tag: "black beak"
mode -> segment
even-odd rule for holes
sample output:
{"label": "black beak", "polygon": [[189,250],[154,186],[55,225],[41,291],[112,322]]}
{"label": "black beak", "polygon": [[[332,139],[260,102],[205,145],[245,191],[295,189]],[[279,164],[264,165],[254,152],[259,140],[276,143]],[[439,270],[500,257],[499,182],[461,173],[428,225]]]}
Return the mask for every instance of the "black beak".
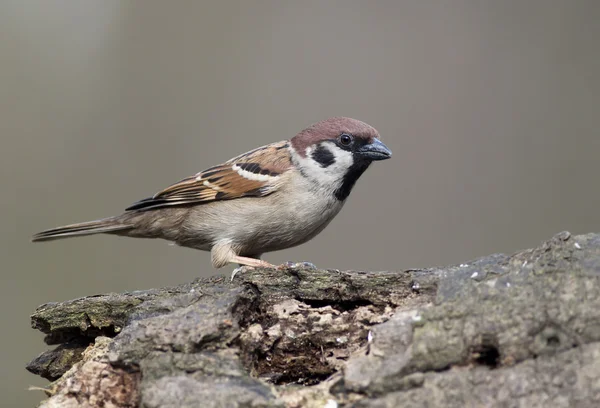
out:
{"label": "black beak", "polygon": [[374,139],[372,143],[361,146],[357,151],[357,153],[366,158],[373,161],[389,159],[392,154],[391,150],[387,147],[378,139]]}

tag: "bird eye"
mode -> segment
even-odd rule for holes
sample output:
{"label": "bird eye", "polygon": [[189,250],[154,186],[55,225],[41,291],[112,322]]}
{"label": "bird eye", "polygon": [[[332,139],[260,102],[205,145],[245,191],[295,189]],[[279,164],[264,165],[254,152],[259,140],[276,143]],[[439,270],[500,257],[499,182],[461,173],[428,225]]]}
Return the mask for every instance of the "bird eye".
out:
{"label": "bird eye", "polygon": [[353,138],[350,134],[344,133],[340,135],[339,139],[340,143],[344,146],[348,146],[353,142]]}

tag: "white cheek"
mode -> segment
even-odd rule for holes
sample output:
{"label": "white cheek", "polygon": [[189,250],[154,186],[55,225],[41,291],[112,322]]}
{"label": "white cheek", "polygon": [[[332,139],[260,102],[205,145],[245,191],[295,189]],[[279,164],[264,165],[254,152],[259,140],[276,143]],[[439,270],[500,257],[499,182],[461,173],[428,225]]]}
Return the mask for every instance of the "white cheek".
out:
{"label": "white cheek", "polygon": [[294,155],[299,164],[300,164],[305,175],[317,182],[321,186],[335,189],[341,184],[346,173],[353,163],[353,158],[352,153],[324,143],[324,147],[332,153],[335,159],[334,163],[324,168],[312,158],[313,147],[306,148],[306,157],[301,157],[298,155]]}
{"label": "white cheek", "polygon": [[342,175],[342,178],[353,164],[353,156],[351,152],[337,148],[338,147],[334,147],[330,149],[336,159],[335,163],[325,169]]}

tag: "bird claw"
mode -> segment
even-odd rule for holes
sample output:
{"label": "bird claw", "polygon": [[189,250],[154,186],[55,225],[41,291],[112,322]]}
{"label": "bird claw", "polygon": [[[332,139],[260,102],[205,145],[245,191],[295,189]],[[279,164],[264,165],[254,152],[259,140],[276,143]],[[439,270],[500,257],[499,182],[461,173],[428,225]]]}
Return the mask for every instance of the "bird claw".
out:
{"label": "bird claw", "polygon": [[298,262],[286,261],[281,265],[282,269],[311,269],[316,270],[317,268],[313,263],[304,261],[302,262]]}
{"label": "bird claw", "polygon": [[253,267],[243,265],[236,268],[232,271],[231,277],[231,281],[232,283],[237,273],[242,272],[248,271],[254,269]]}

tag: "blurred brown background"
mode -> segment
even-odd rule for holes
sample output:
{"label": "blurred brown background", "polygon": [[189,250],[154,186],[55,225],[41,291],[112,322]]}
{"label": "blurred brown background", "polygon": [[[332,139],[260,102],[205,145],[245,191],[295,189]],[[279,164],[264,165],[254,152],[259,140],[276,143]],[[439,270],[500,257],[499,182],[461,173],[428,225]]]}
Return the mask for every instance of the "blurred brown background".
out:
{"label": "blurred brown background", "polygon": [[510,252],[537,244],[563,229],[576,233],[600,231],[598,156],[600,149],[600,2],[595,0],[347,1],[112,1],[5,0],[0,3],[0,113],[2,200],[2,282],[0,293],[3,335],[0,392],[3,406],[31,406],[43,396],[26,388],[47,383],[24,371],[25,363],[45,348],[41,334],[29,329],[29,314],[41,303],[106,292],[173,285],[218,272],[211,269],[208,253],[167,246],[166,242],[100,236],[35,245],[29,242],[30,234],[50,227],[112,215],[177,180],[257,146],[290,137],[309,124],[335,114],[356,117],[375,126],[395,155],[391,161],[377,163],[362,177],[341,214],[319,237],[301,247],[267,256],[268,261],[309,260],[323,268],[388,270],[456,263],[493,252]]}

